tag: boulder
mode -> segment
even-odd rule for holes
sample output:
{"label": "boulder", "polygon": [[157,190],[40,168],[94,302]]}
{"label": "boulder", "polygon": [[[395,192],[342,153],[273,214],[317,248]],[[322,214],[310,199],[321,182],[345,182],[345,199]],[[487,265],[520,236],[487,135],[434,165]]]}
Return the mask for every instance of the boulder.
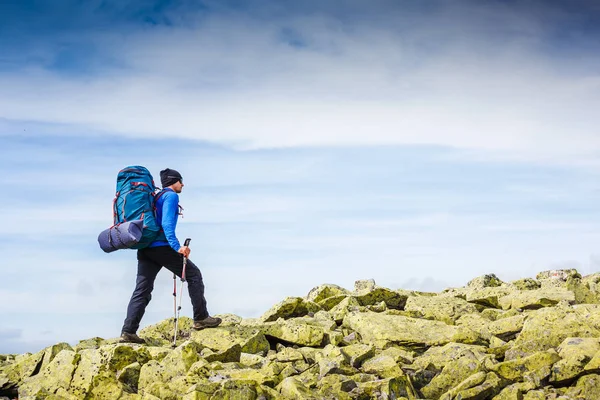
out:
{"label": "boulder", "polygon": [[422,349],[432,346],[443,345],[454,341],[459,342],[477,342],[479,338],[468,335],[463,335],[464,331],[459,327],[448,325],[442,322],[373,313],[350,312],[345,318],[342,325],[359,333],[365,343],[372,344],[379,348],[385,348],[395,344],[414,349]]}
{"label": "boulder", "polygon": [[567,383],[575,379],[585,372],[585,368],[592,359],[600,350],[600,339],[594,338],[566,338],[558,348],[558,354],[562,359],[553,365],[550,381],[560,385]]}
{"label": "boulder", "polygon": [[479,312],[476,306],[460,298],[454,297],[444,297],[440,296],[430,297],[422,297],[412,296],[407,299],[404,309],[406,311],[413,312],[421,316],[426,319],[431,319],[444,322],[451,325],[464,314]]}
{"label": "boulder", "polygon": [[351,292],[337,285],[333,284],[325,284],[317,286],[311,289],[305,299],[314,303],[319,303],[331,297],[348,296]]}
{"label": "boulder", "polygon": [[575,303],[575,296],[573,292],[569,290],[561,288],[544,289],[537,289],[522,291],[516,291],[499,298],[499,304],[504,310],[513,309],[536,309],[558,305],[559,302],[564,301],[571,303]]}
{"label": "boulder", "polygon": [[593,338],[600,338],[600,329],[590,324],[590,319],[584,317],[585,314],[571,307],[560,307],[544,308],[529,313],[527,318],[520,333],[515,341],[514,346],[506,352],[506,359],[509,360],[530,355],[539,351],[547,350],[552,348],[556,349],[564,340],[570,337]]}
{"label": "boulder", "polygon": [[525,358],[521,358],[503,362],[488,366],[490,370],[498,374],[502,378],[514,382],[519,382],[525,380],[532,373],[540,371],[545,374],[544,378],[550,375],[550,367],[555,363],[561,359],[560,357],[554,349],[551,349],[547,351],[538,352]]}
{"label": "boulder", "polygon": [[480,289],[496,287],[502,286],[505,283],[494,274],[487,274],[473,279],[467,283],[467,287],[471,289]]}
{"label": "boulder", "polygon": [[262,325],[253,327],[241,326],[230,326],[207,329],[192,332],[189,339],[195,342],[202,346],[218,352],[227,350],[237,343],[241,346],[241,351],[245,353],[265,355],[269,349],[270,346],[263,332],[267,330]]}
{"label": "boulder", "polygon": [[264,322],[270,322],[275,321],[280,318],[287,319],[296,317],[300,317],[314,313],[315,313],[321,309],[319,305],[311,301],[308,301],[300,297],[287,297],[281,302],[275,305],[261,316],[260,319]]}

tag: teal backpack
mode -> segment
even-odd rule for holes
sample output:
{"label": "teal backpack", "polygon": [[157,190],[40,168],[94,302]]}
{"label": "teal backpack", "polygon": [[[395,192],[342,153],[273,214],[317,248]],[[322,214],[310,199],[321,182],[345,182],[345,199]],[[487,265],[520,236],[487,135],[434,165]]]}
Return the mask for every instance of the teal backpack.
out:
{"label": "teal backpack", "polygon": [[144,166],[129,166],[118,172],[115,198],[113,202],[113,225],[99,234],[98,239],[101,249],[108,253],[120,249],[140,249],[146,247],[154,241],[161,238],[165,240],[160,223],[156,220],[155,205],[156,200],[164,193],[155,186],[153,178],[149,171]]}

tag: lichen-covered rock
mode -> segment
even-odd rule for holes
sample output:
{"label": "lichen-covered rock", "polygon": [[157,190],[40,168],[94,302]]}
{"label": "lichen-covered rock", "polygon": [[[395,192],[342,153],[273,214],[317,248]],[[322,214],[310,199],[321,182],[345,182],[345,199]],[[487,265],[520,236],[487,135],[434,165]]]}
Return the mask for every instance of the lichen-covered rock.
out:
{"label": "lichen-covered rock", "polygon": [[294,377],[288,377],[279,384],[277,388],[283,397],[287,399],[318,399],[317,395],[310,390],[307,386],[298,379]]}
{"label": "lichen-covered rock", "polygon": [[117,380],[127,386],[127,388],[133,392],[137,392],[138,384],[141,368],[141,363],[135,362],[126,366],[120,371],[116,375]]}
{"label": "lichen-covered rock", "polygon": [[[550,367],[555,363],[561,359],[555,350],[552,349],[547,351],[538,352],[528,357],[516,359],[499,363],[495,365],[491,365],[489,369],[497,373],[500,377],[509,381],[516,382],[523,381],[529,373],[537,371],[546,371],[546,367]],[[550,368],[547,368],[547,376],[550,376]]]}
{"label": "lichen-covered rock", "polygon": [[346,315],[350,312],[357,311],[359,310],[360,304],[355,297],[346,297],[339,303],[330,310],[330,314],[336,323],[341,323]]}
{"label": "lichen-covered rock", "polygon": [[389,345],[402,345],[411,348],[425,348],[431,346],[443,345],[455,341],[460,335],[460,328],[448,325],[442,322],[418,319],[399,316],[385,315],[374,313],[370,313],[351,312],[344,318],[343,325],[359,333],[365,343],[373,344],[377,347],[382,348],[389,347]]}
{"label": "lichen-covered rock", "polygon": [[265,335],[276,339],[302,346],[318,347],[322,344],[325,336],[325,332],[324,328],[316,324],[310,324],[310,320],[306,319],[294,318],[296,319],[283,320],[279,320],[264,327],[264,331]]}
{"label": "lichen-covered rock", "polygon": [[264,334],[261,326],[250,327],[242,326],[228,326],[201,330],[192,332],[190,339],[205,347],[215,351],[225,351],[235,344],[240,344],[242,352],[247,353],[264,355],[269,349],[269,344]]}
{"label": "lichen-covered rock", "polygon": [[499,304],[504,310],[513,309],[536,309],[553,306],[562,301],[566,301],[570,303],[575,303],[575,296],[573,292],[569,290],[560,288],[547,289],[541,288],[543,289],[538,289],[514,292],[500,298],[499,300]]}
{"label": "lichen-covered rock", "polygon": [[346,289],[334,284],[324,284],[313,288],[309,292],[306,299],[311,302],[318,303],[328,298],[342,296],[347,296],[351,293]]}
{"label": "lichen-covered rock", "polygon": [[565,396],[569,399],[600,399],[600,375],[596,374],[588,375],[579,378],[575,386],[570,388],[565,392]]}
{"label": "lichen-covered rock", "polygon": [[504,284],[504,282],[498,278],[495,274],[487,274],[473,279],[467,283],[467,287],[473,289],[482,289],[487,288],[498,287]]}
{"label": "lichen-covered rock", "polygon": [[519,290],[532,290],[541,288],[541,283],[538,281],[534,279],[530,278],[524,278],[522,279],[516,280],[509,283],[508,286]]}
{"label": "lichen-covered rock", "polygon": [[500,304],[499,299],[509,294],[510,294],[511,290],[507,287],[486,287],[481,289],[475,289],[469,290],[466,294],[466,301],[472,303],[484,306],[486,307],[501,308]]}
{"label": "lichen-covered rock", "polygon": [[600,338],[600,329],[590,325],[590,319],[585,317],[575,309],[571,307],[553,307],[540,309],[529,313],[527,318],[520,333],[515,341],[514,346],[506,352],[506,359],[510,360],[553,348],[556,349],[563,341],[569,337],[584,337]]}
{"label": "lichen-covered rock", "polygon": [[403,293],[399,291],[394,291],[386,288],[376,287],[370,290],[364,289],[355,293],[354,296],[360,305],[365,306],[372,306],[383,302],[387,307],[395,309],[403,309],[406,303],[408,297],[408,293]]}
{"label": "lichen-covered rock", "polygon": [[397,399],[490,400],[600,399],[600,289],[600,274],[582,277],[575,271],[561,270],[537,275],[538,280],[525,279],[507,284],[490,275],[475,279],[465,288],[450,288],[439,294],[394,290],[378,287],[373,280],[358,282],[353,293],[334,285],[323,285],[312,290],[306,299],[288,298],[277,307],[280,318],[247,319],[231,314],[221,314],[224,321],[220,327],[196,331],[191,330],[191,319],[182,317],[176,348],[171,348],[174,320],[169,319],[143,329],[140,334],[148,344],[123,344],[118,338],[81,340],[74,348],[63,342],[34,354],[0,355],[0,396],[15,397],[17,389],[23,399],[67,400],[86,399],[152,400],[175,399],[193,400],[240,399],[334,399],[338,400]]}
{"label": "lichen-covered rock", "polygon": [[[172,345],[175,331],[175,323],[174,318],[169,318],[157,324],[151,325],[140,330],[139,336],[146,340],[149,345],[156,346],[168,346]],[[193,319],[184,316],[179,318],[177,324],[178,330],[177,335],[179,342],[176,344],[178,345],[187,340],[189,333],[192,329],[193,323]]]}
{"label": "lichen-covered rock", "polygon": [[275,305],[261,316],[261,320],[265,322],[273,322],[280,318],[286,319],[290,318],[299,317],[315,313],[321,309],[319,305],[311,301],[306,300],[300,297],[287,297],[281,302]]}
{"label": "lichen-covered rock", "polygon": [[484,365],[475,357],[463,357],[458,359],[450,361],[444,366],[440,374],[434,377],[431,382],[421,389],[421,393],[427,398],[435,399],[439,398],[445,393],[455,387],[475,373],[484,371]]}
{"label": "lichen-covered rock", "polygon": [[594,355],[600,351],[600,339],[594,338],[566,338],[558,348],[558,353],[562,359],[554,364],[552,368],[552,373],[550,377],[550,382],[554,382],[558,384],[563,384],[566,382],[574,379],[584,372],[586,365],[590,362]]}
{"label": "lichen-covered rock", "polygon": [[349,364],[355,368],[359,368],[365,360],[374,356],[375,354],[375,348],[371,345],[362,344],[358,343],[358,344],[351,345],[340,348],[341,353],[345,356]]}
{"label": "lichen-covered rock", "polygon": [[408,298],[404,309],[406,311],[417,313],[426,319],[431,319],[444,322],[447,324],[454,324],[456,320],[465,314],[474,313],[478,312],[477,307],[463,299],[455,297],[443,297],[439,296],[433,297],[420,297],[414,296]]}
{"label": "lichen-covered rock", "polygon": [[481,363],[487,358],[489,357],[484,346],[455,343],[449,343],[443,346],[435,346],[430,348],[420,356],[414,359],[414,365],[421,368],[425,368],[430,365],[437,369],[442,370],[445,366],[453,361],[464,358],[474,360]]}
{"label": "lichen-covered rock", "polygon": [[[50,393],[55,393],[60,387],[66,391],[69,387],[71,382],[71,378],[76,367],[79,361],[80,356],[74,351],[65,349],[61,351],[53,357],[51,361],[42,368],[38,374],[24,379],[20,385],[18,390],[20,398],[26,398],[32,396],[41,391],[46,390]],[[48,354],[53,353],[51,350]]]}
{"label": "lichen-covered rock", "polygon": [[385,378],[387,379],[372,380],[364,382],[357,382],[358,388],[370,399],[400,399],[405,398],[412,399],[416,399],[417,397],[412,387],[407,380],[396,378]]}

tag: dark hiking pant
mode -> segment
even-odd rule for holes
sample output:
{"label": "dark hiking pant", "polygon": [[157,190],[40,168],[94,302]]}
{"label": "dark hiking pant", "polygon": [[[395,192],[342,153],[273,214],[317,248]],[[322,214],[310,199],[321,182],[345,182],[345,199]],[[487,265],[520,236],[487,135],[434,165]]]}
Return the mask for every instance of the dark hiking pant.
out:
{"label": "dark hiking pant", "polygon": [[[147,306],[150,302],[156,276],[163,266],[181,278],[183,267],[183,255],[178,253],[169,246],[154,247],[141,249],[137,252],[138,265],[136,285],[127,309],[127,315],[121,332],[136,333]],[[186,281],[188,285],[188,291],[193,308],[193,316],[195,321],[201,320],[209,316],[204,293],[203,279],[200,271],[196,265],[188,259],[186,267]]]}

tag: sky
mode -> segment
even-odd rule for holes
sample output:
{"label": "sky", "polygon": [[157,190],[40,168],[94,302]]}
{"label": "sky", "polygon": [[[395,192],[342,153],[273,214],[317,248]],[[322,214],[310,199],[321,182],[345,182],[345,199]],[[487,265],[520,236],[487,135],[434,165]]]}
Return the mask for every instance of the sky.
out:
{"label": "sky", "polygon": [[[383,287],[433,291],[462,286],[476,276],[492,272],[505,281],[533,276],[547,269],[576,268],[584,275],[600,270],[600,112],[600,5],[597,1],[517,0],[413,0],[331,1],[2,0],[0,8],[0,184],[4,189],[0,218],[0,353],[35,352],[53,343],[119,335],[136,277],[135,251],[124,250],[105,255],[97,244],[97,234],[110,225],[117,172],[128,165],[145,165],[158,180],[159,171],[167,167],[180,171],[186,183],[180,199],[185,210],[177,231],[179,239],[192,238],[191,258],[203,273],[210,314],[233,313],[246,318],[257,317],[287,296],[304,296],[315,286],[331,282],[352,290],[355,280],[372,278]],[[172,275],[164,269],[159,275],[141,327],[173,317]],[[181,315],[193,315],[186,291]]]}

